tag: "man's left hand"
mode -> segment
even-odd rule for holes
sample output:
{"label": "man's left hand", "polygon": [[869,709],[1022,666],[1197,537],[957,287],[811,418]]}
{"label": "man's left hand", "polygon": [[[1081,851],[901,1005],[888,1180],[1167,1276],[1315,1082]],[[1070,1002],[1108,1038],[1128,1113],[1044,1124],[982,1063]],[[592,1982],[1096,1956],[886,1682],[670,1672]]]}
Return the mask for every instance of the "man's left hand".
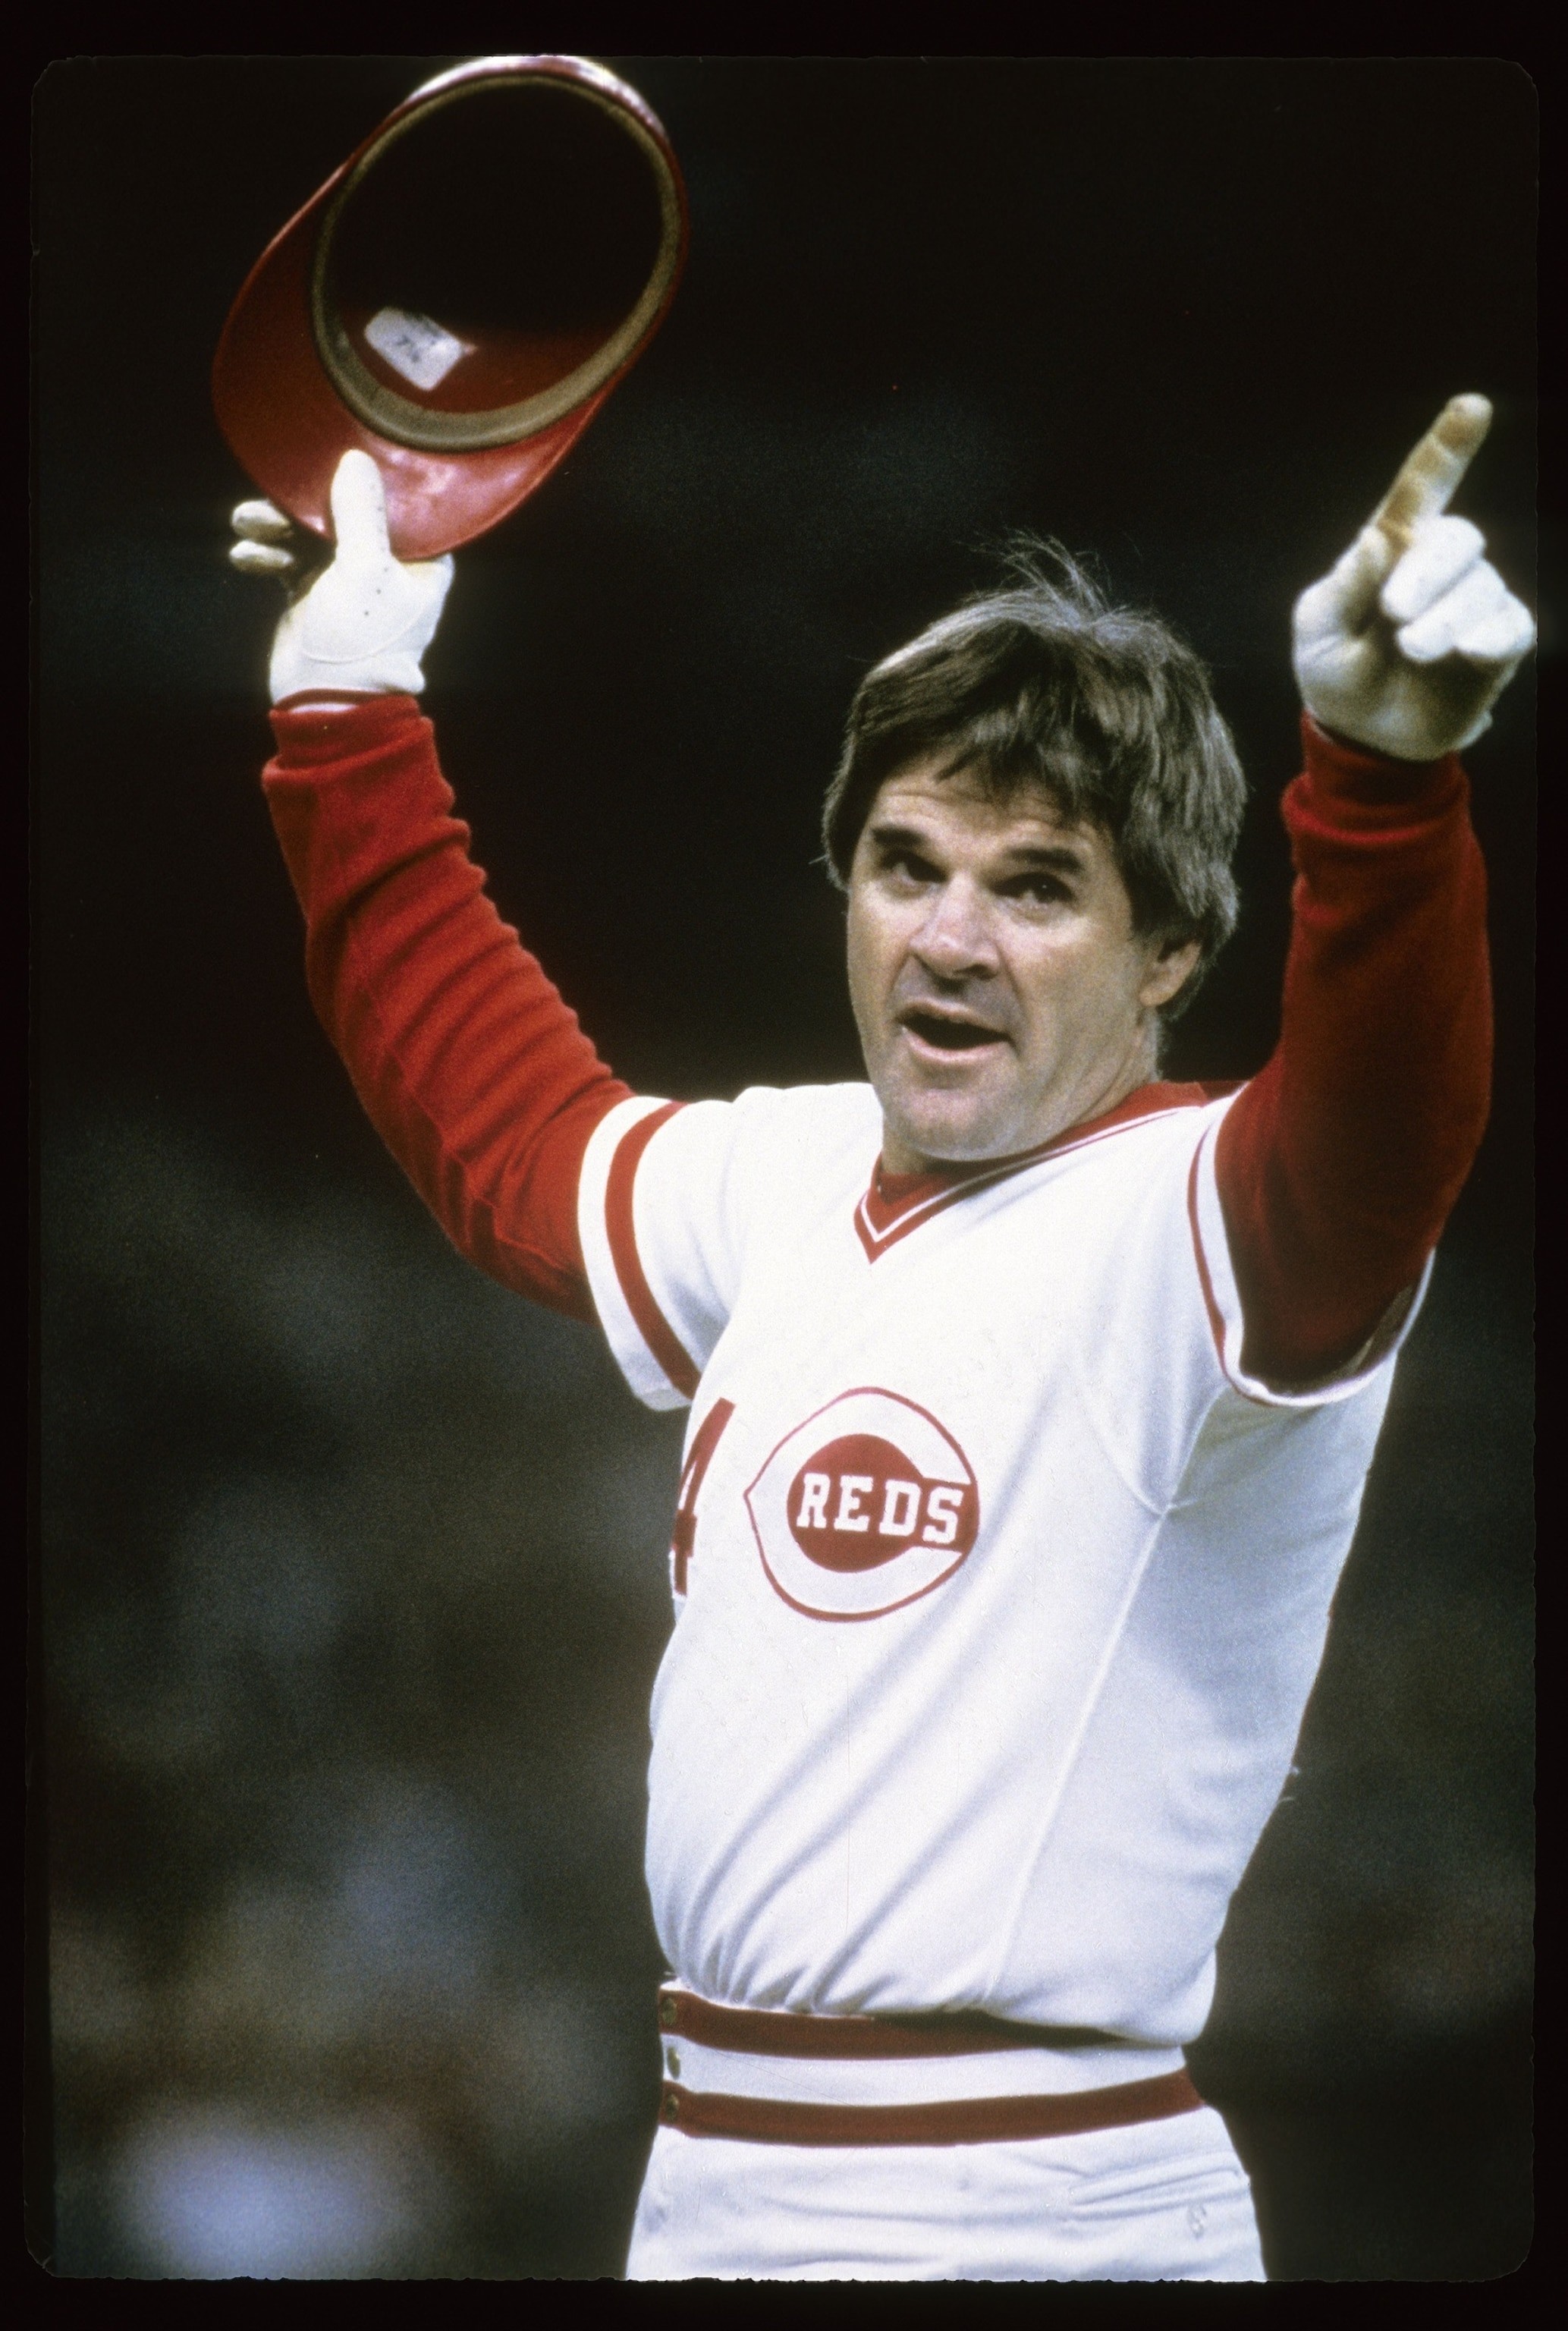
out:
{"label": "man's left hand", "polygon": [[1330,573],[1301,595],[1294,613],[1294,664],[1303,700],[1319,725],[1377,755],[1414,762],[1428,762],[1472,743],[1489,725],[1491,708],[1535,640],[1535,622],[1485,557],[1485,539],[1468,520],[1445,516],[1446,507],[1491,423],[1491,407],[1483,396],[1467,395],[1453,399],[1407,460],[1377,512]]}

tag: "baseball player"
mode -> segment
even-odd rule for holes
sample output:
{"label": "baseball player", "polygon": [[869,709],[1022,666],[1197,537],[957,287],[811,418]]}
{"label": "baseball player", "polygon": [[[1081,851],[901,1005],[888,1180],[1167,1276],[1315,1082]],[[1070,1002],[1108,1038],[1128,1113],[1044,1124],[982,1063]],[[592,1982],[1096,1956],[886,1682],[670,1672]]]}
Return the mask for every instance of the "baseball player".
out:
{"label": "baseball player", "polygon": [[[332,489],[336,557],[283,617],[271,664],[277,748],[264,784],[307,924],[310,994],[372,1118],[460,1250],[515,1290],[601,1326],[634,1394],[690,1413],[670,1557],[674,1622],[653,1695],[647,1877],[670,1976],[658,2002],[664,2087],[627,2269],[634,2279],[1261,2279],[1247,2176],[1183,2062],[1208,2014],[1225,1910],[1285,1779],[1402,1345],[1486,1119],[1490,1038],[1483,880],[1459,761],[1535,635],[1470,523],[1445,512],[1490,416],[1477,396],[1451,402],[1349,549],[1294,614],[1306,763],[1283,798],[1297,879],[1278,1049],[1240,1087],[1162,1082],[1159,1039],[1231,930],[1242,775],[1199,661],[1158,621],[1114,608],[1055,553],[935,623],[862,680],[824,818],[828,860],[848,899],[848,973],[868,1080],[686,1103],[628,1091],[489,902],[415,700],[452,566],[393,559],[375,463],[350,452]],[[279,511],[242,504],[237,563],[284,574],[294,559]]]}

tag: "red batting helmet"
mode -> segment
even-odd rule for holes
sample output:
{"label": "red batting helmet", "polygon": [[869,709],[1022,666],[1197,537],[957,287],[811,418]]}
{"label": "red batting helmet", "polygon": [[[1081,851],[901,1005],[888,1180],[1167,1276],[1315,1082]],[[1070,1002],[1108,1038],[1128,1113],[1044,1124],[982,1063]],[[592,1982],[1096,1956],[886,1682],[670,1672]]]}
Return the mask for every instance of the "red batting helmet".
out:
{"label": "red batting helmet", "polygon": [[268,246],[230,309],[214,362],[214,404],[229,444],[259,488],[303,525],[329,535],[328,485],[341,453],[358,446],[375,457],[385,480],[393,548],[404,559],[431,557],[476,538],[516,507],[561,460],[663,319],[685,260],[688,214],[680,173],[662,127],[638,94],[608,71],[582,58],[499,55],[460,65],[419,88],[383,121]]}

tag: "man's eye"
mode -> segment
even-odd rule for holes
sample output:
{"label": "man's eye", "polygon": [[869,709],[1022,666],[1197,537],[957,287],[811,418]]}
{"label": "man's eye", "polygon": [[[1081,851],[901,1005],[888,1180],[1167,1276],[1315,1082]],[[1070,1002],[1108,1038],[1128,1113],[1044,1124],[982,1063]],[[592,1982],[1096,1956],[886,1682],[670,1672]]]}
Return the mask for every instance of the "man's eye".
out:
{"label": "man's eye", "polygon": [[1070,899],[1071,894],[1065,883],[1054,876],[1041,874],[1022,878],[1010,888],[1011,894],[1039,903],[1055,903]]}

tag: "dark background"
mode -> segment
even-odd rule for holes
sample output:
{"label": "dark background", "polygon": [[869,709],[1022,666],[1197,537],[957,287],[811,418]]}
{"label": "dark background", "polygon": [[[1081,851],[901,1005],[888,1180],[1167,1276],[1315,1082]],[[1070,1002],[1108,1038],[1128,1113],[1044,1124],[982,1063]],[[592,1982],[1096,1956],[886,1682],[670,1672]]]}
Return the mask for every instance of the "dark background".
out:
{"label": "dark background", "polygon": [[[38,630],[36,951],[43,1170],[43,1492],[59,2270],[69,2275],[596,2276],[618,2271],[656,2095],[650,1994],[660,1967],[640,1875],[647,1695],[669,1621],[664,1563],[680,1423],[638,1409],[591,1333],[527,1308],[456,1260],[364,1122],[305,1001],[296,911],[258,792],[273,590],[226,569],[227,510],[248,488],[213,423],[205,376],[226,307],[261,245],[400,96],[452,58],[135,59],[57,62],[35,96]],[[1244,1075],[1273,1042],[1289,882],[1276,795],[1296,764],[1288,604],[1339,550],[1449,394],[1484,389],[1498,420],[1463,498],[1515,588],[1533,595],[1535,93],[1506,62],[612,61],[660,112],[689,179],[692,258],[670,322],[559,473],[507,525],[461,555],[425,699],[492,885],[622,1075],[660,1094],[857,1073],[836,903],[815,861],[817,806],[860,671],[987,574],[985,545],[1026,526],[1098,556],[1117,591],[1170,616],[1210,661],[1253,783],[1240,934],[1179,1035],[1174,1074]],[[1275,2277],[1468,2279],[1506,2273],[1529,2242],[1531,671],[1470,757],[1492,883],[1499,1032],[1495,1118],[1402,1369],[1293,1781],[1233,1906],[1197,2073],[1249,2160]]]}

